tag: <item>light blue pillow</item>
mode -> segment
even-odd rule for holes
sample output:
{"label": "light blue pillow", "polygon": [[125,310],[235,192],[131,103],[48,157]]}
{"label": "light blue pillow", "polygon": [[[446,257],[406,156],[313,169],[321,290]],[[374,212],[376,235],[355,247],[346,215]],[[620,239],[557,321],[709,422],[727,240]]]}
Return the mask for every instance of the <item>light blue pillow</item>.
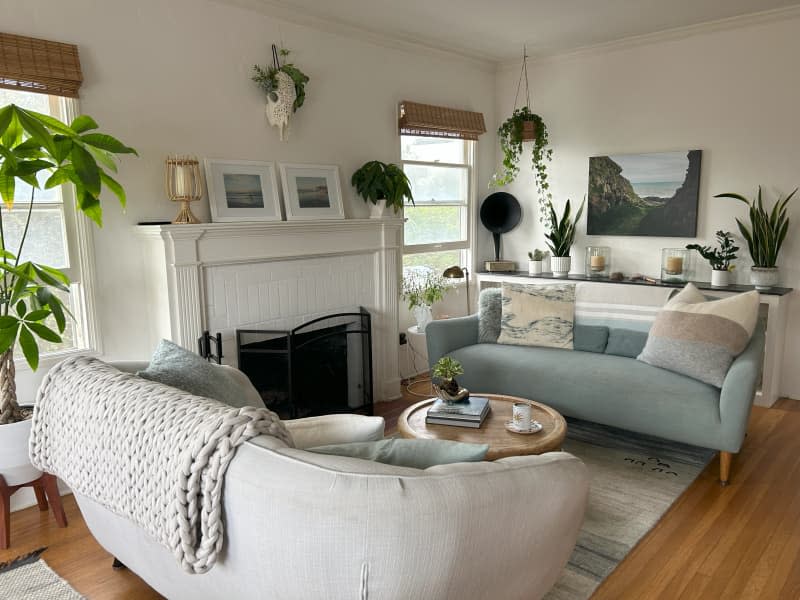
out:
{"label": "light blue pillow", "polygon": [[238,408],[248,406],[247,395],[236,380],[224,369],[210,363],[198,355],[187,350],[170,341],[162,339],[155,351],[147,368],[137,373],[140,377],[174,387],[194,395],[214,399]]}
{"label": "light blue pillow", "polygon": [[479,343],[496,343],[500,334],[501,329],[502,309],[502,288],[488,288],[481,291],[479,297],[479,308],[478,339]]}
{"label": "light blue pillow", "polygon": [[484,460],[488,451],[488,445],[463,443],[443,440],[405,439],[392,438],[371,442],[358,442],[326,445],[306,449],[316,453],[357,458],[398,466],[422,469],[437,465],[464,462],[479,462]]}
{"label": "light blue pillow", "polygon": [[606,354],[615,355],[632,358],[637,358],[644,348],[647,342],[648,336],[648,332],[639,331],[621,328],[611,328],[609,332],[608,341],[605,352]]}

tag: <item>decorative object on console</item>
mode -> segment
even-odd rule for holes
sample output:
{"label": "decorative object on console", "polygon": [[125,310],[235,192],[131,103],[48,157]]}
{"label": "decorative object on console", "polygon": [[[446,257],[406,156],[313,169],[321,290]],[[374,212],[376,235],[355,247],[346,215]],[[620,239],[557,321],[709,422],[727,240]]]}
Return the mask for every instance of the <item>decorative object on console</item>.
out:
{"label": "decorative object on console", "polygon": [[483,225],[492,233],[495,251],[495,261],[485,261],[484,266],[487,271],[516,271],[516,262],[500,259],[500,236],[514,229],[521,220],[522,211],[518,201],[513,195],[505,192],[496,192],[489,195],[483,202],[480,209],[480,218]]}
{"label": "decorative object on console", "polygon": [[195,224],[200,222],[191,211],[190,202],[201,200],[203,189],[199,166],[199,162],[196,157],[184,156],[169,156],[166,160],[165,178],[166,184],[166,192],[169,199],[174,202],[181,202],[181,208],[172,223],[177,224]]}
{"label": "decorative object on console", "polygon": [[750,229],[740,219],[736,219],[739,230],[747,243],[749,252],[753,261],[753,265],[751,269],[751,283],[759,290],[767,290],[778,284],[779,276],[777,265],[778,255],[787,234],[789,225],[789,219],[786,212],[788,203],[798,190],[797,188],[783,199],[779,197],[772,209],[768,211],[764,207],[762,197],[762,189],[759,185],[756,199],[752,201],[738,194],[732,193],[717,194],[716,198],[731,198],[739,200],[748,205],[749,209]]}
{"label": "decorative object on console", "polygon": [[610,265],[611,249],[606,246],[588,246],[585,252],[585,274],[589,277],[596,277],[600,278],[608,277],[610,272]]}
{"label": "decorative object on console", "polygon": [[465,388],[461,387],[455,379],[457,375],[462,375],[464,372],[460,363],[448,356],[443,356],[432,368],[433,388],[437,396],[446,404],[451,404],[469,397],[469,391]]}
{"label": "decorative object on console", "polygon": [[526,346],[539,346],[569,349],[573,349],[573,326],[575,307],[575,284],[542,285],[502,283],[502,311],[501,332],[497,343]]}
{"label": "decorative object on console", "polygon": [[691,254],[686,248],[662,248],[661,269],[661,281],[668,283],[684,283],[689,281],[691,270]]}
{"label": "decorative object on console", "polygon": [[549,252],[536,249],[532,252],[528,252],[528,273],[531,275],[540,275],[543,271],[543,263],[545,258],[549,257]]}
{"label": "decorative object on console", "polygon": [[288,140],[290,116],[303,105],[305,98],[305,86],[310,79],[293,64],[284,62],[291,52],[283,47],[279,51],[274,43],[272,46],[273,64],[266,69],[254,64],[255,75],[251,78],[267,95],[266,114],[270,124],[279,128],[280,141]]}
{"label": "decorative object on console", "polygon": [[370,211],[370,218],[383,218],[385,207],[391,207],[395,215],[401,212],[406,201],[414,206],[414,201],[409,180],[404,171],[396,165],[373,160],[366,163],[352,174],[351,183],[365,202],[371,203]]}
{"label": "decorative object on console", "polygon": [[690,237],[696,236],[701,154],[700,149],[684,152],[672,152],[626,155],[598,156],[589,158],[589,176],[587,230],[588,235],[616,235]]}
{"label": "decorative object on console", "polygon": [[204,161],[212,222],[263,221],[281,221],[282,217],[274,162],[205,159]]}
{"label": "decorative object on console", "polygon": [[712,248],[708,246],[702,246],[698,244],[690,244],[685,247],[690,250],[696,250],[704,259],[708,261],[712,268],[712,274],[711,285],[717,287],[724,287],[729,285],[730,281],[730,273],[735,267],[730,263],[737,258],[736,252],[740,249],[734,245],[734,241],[731,233],[720,230],[716,232],[716,237],[719,244],[719,248]]}
{"label": "decorative object on console", "polygon": [[470,290],[469,271],[467,267],[452,266],[444,270],[442,276],[446,279],[465,279],[466,299],[467,310],[465,315],[469,315],[471,311],[470,294]]}
{"label": "decorative object on console", "polygon": [[408,301],[408,307],[415,317],[420,332],[424,332],[425,328],[433,319],[430,307],[436,302],[441,301],[448,286],[446,280],[429,268],[420,269],[406,269],[403,276],[401,291],[401,299]]}
{"label": "decorative object on console", "polygon": [[320,165],[279,163],[283,189],[287,220],[343,219],[344,215],[338,165]]}
{"label": "decorative object on console", "polygon": [[551,264],[553,275],[560,277],[566,277],[570,271],[571,263],[570,251],[576,235],[576,226],[582,214],[584,207],[583,201],[573,219],[571,213],[571,202],[567,199],[564,211],[559,220],[552,203],[549,203],[547,222],[548,231],[545,235],[548,247],[552,253]]}

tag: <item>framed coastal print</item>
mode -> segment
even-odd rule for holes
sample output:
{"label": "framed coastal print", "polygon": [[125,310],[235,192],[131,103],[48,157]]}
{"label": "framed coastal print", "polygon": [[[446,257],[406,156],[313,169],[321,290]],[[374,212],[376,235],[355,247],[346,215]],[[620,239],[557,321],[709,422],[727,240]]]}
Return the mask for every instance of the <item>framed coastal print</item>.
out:
{"label": "framed coastal print", "polygon": [[281,207],[277,183],[275,163],[271,162],[205,159],[204,162],[212,222],[267,221],[282,221]]}
{"label": "framed coastal print", "polygon": [[696,237],[701,157],[701,150],[621,155],[596,156],[589,159],[589,175],[587,221],[587,231],[588,235],[633,236]]}
{"label": "framed coastal print", "polygon": [[332,165],[316,165],[280,163],[280,169],[287,220],[343,219],[344,215],[338,166]]}

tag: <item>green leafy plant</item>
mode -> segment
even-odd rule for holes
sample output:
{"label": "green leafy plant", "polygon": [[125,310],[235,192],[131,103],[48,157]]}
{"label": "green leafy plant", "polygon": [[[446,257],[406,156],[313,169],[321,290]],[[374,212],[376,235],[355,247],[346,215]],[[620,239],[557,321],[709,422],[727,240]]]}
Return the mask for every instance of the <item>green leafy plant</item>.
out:
{"label": "green leafy plant", "polygon": [[787,207],[788,203],[798,190],[797,188],[783,199],[779,197],[770,211],[766,209],[763,202],[761,185],[759,186],[756,198],[752,201],[741,195],[733,193],[724,193],[714,196],[718,198],[734,198],[748,205],[750,224],[749,229],[738,217],[736,221],[739,229],[746,242],[755,267],[766,268],[776,268],[777,258],[788,231],[789,221],[787,214]]}
{"label": "green leafy plant", "polygon": [[537,261],[541,261],[545,259],[549,255],[549,251],[544,251],[536,249],[532,252],[528,252],[528,256],[529,260]]}
{"label": "green leafy plant", "polygon": [[408,302],[408,306],[410,310],[419,306],[430,306],[436,302],[442,300],[445,292],[449,288],[449,283],[440,275],[431,270],[426,269],[425,271],[421,272],[417,270],[410,270],[403,275],[401,297]]}
{"label": "green leafy plant", "polygon": [[63,272],[55,268],[22,259],[24,246],[30,227],[36,189],[50,189],[69,182],[74,185],[77,208],[98,225],[102,226],[101,192],[106,189],[115,194],[124,209],[127,198],[122,187],[108,172],[116,172],[115,154],[136,154],[135,150],[109,135],[95,131],[99,126],[90,116],[80,115],[68,125],[52,117],[11,104],[0,109],[0,193],[6,212],[14,208],[17,183],[24,182],[32,189],[22,236],[14,253],[8,246],[0,209],[0,386],[5,390],[0,397],[0,423],[7,423],[22,418],[13,389],[1,384],[14,376],[14,346],[18,342],[28,364],[35,370],[39,362],[39,340],[60,344],[69,312],[59,293],[68,293],[70,281]]}
{"label": "green leafy plant", "polygon": [[570,255],[570,250],[574,242],[577,224],[583,212],[585,201],[581,203],[580,207],[573,219],[571,216],[571,204],[569,198],[566,203],[563,214],[559,220],[551,201],[548,205],[548,221],[549,231],[544,235],[547,241],[547,245],[554,257],[566,257]]}
{"label": "green leafy plant", "polygon": [[360,196],[366,201],[377,204],[378,200],[385,199],[387,207],[392,207],[396,214],[402,210],[405,200],[414,205],[409,179],[401,168],[394,164],[388,164],[374,160],[366,163],[353,174],[351,182]]}
{"label": "green leafy plant", "polygon": [[685,249],[696,250],[711,265],[712,269],[720,271],[728,271],[733,269],[730,263],[738,257],[736,253],[740,248],[734,244],[732,233],[720,230],[716,232],[716,236],[719,246],[718,248],[712,248],[708,246],[702,246],[698,244],[688,244]]}
{"label": "green leafy plant", "polygon": [[444,356],[437,361],[433,368],[432,373],[433,376],[444,381],[454,380],[456,376],[460,375],[464,373],[463,368],[459,361],[447,356]]}
{"label": "green leafy plant", "polygon": [[[276,64],[264,68],[258,65],[254,65],[254,70],[255,74],[252,78],[274,103],[278,98],[276,91],[278,86],[276,76],[279,72],[283,72],[291,78],[295,86],[296,98],[293,104],[293,113],[304,104],[305,96],[305,86],[309,81],[309,77],[293,64],[284,62],[281,66],[279,59],[276,59]],[[287,59],[290,53],[289,49],[281,48],[278,53],[280,58]]]}
{"label": "green leafy plant", "polygon": [[552,159],[552,150],[549,146],[549,135],[548,130],[542,118],[537,114],[533,113],[525,106],[518,109],[501,125],[497,132],[500,140],[500,144],[503,154],[502,169],[501,173],[495,173],[490,183],[490,187],[494,188],[509,184],[515,180],[519,173],[520,169],[518,164],[523,151],[523,131],[525,122],[533,122],[535,131],[535,137],[531,151],[532,157],[532,166],[539,197],[540,223],[545,221],[547,214],[547,204],[553,200],[549,188],[547,165]]}

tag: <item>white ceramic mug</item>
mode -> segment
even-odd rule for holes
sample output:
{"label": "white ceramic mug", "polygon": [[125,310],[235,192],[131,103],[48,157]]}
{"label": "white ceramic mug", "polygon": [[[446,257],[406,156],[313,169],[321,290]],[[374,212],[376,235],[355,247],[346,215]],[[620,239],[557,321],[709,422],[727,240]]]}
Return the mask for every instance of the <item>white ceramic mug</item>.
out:
{"label": "white ceramic mug", "polygon": [[531,427],[531,421],[532,417],[530,404],[517,402],[512,404],[512,420],[514,427],[520,431],[530,431]]}

